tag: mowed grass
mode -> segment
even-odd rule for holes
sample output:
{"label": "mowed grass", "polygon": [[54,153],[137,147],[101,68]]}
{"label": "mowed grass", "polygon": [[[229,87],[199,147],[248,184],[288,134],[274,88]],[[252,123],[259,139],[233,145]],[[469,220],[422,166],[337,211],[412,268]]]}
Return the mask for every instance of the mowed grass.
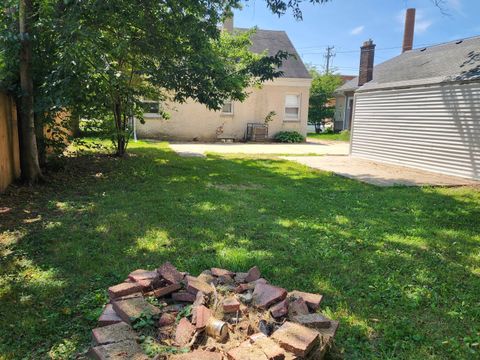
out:
{"label": "mowed grass", "polygon": [[169,150],[168,145],[138,142],[130,147],[131,156],[122,160],[104,156],[88,156],[71,159],[64,170],[51,176],[51,183],[33,188],[14,188],[0,197],[0,205],[12,209],[0,215],[1,256],[0,277],[0,359],[67,359],[88,349],[91,330],[107,298],[106,288],[123,280],[130,271],[139,268],[153,269],[166,260],[193,274],[214,266],[243,271],[257,264],[269,281],[287,288],[323,293],[322,311],[341,323],[330,358],[363,359],[471,359],[479,357],[480,321],[480,191],[472,188],[379,188],[310,169],[292,162],[239,156],[198,158],[180,158]]}
{"label": "mowed grass", "polygon": [[311,138],[319,140],[338,141],[350,142],[350,132],[348,131],[343,131],[339,133],[319,133],[321,134],[313,133],[309,133],[307,134],[307,138]]}

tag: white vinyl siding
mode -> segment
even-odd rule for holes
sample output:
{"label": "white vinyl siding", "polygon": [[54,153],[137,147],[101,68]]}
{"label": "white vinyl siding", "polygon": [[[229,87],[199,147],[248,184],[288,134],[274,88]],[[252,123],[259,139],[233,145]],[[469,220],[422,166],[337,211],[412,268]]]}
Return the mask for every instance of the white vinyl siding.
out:
{"label": "white vinyl siding", "polygon": [[405,89],[358,92],[355,97],[355,107],[351,148],[352,156],[399,164],[446,174],[476,179],[480,179],[480,83],[438,85]]}
{"label": "white vinyl siding", "polygon": [[285,113],[284,117],[285,121],[298,121],[300,118],[300,95],[295,94],[287,94],[285,97]]}

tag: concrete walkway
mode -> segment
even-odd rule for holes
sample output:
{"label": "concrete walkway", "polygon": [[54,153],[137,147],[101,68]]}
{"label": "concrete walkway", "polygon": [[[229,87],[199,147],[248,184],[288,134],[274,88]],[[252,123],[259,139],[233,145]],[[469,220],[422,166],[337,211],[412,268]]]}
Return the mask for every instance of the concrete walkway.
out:
{"label": "concrete walkway", "polygon": [[347,155],[349,151],[349,144],[344,142],[318,142],[312,143],[309,142],[301,144],[257,143],[170,143],[170,147],[181,156],[201,156],[207,153],[232,154],[255,154],[300,155]]}
{"label": "concrete walkway", "polygon": [[283,159],[295,161],[316,169],[332,172],[338,175],[375,185],[384,187],[397,185],[410,186],[451,186],[474,185],[480,186],[480,181],[476,181],[453,176],[444,175],[440,174],[397,165],[386,164],[358,158],[353,158],[349,156],[301,156],[303,157],[282,156]]}

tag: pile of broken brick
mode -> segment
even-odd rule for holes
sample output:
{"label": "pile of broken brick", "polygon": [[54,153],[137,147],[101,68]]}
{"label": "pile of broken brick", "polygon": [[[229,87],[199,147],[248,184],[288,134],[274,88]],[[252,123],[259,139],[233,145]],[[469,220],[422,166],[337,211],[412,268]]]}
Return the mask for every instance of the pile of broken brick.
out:
{"label": "pile of broken brick", "polygon": [[135,321],[148,313],[154,321],[155,341],[169,351],[157,354],[154,359],[191,360],[244,360],[321,359],[331,345],[339,323],[327,318],[318,312],[322,295],[296,291],[288,292],[284,289],[270,284],[262,278],[258,268],[254,267],[246,273],[233,272],[218,268],[204,271],[196,277],[180,272],[168,261],[155,271],[137,270],[131,273],[124,282],[109,288],[110,300],[99,319],[99,326],[93,330],[93,345],[89,352],[90,356],[97,359],[149,359],[139,341],[139,334],[134,328]]}

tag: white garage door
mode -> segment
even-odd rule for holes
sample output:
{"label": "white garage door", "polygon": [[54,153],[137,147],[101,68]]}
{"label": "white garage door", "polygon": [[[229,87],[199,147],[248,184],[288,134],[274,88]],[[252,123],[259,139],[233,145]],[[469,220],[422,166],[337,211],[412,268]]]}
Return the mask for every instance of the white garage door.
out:
{"label": "white garage door", "polygon": [[351,151],[351,155],[380,161],[399,164],[442,173],[477,179],[480,179],[480,83],[441,85],[425,87],[395,90],[384,90],[357,93]]}

